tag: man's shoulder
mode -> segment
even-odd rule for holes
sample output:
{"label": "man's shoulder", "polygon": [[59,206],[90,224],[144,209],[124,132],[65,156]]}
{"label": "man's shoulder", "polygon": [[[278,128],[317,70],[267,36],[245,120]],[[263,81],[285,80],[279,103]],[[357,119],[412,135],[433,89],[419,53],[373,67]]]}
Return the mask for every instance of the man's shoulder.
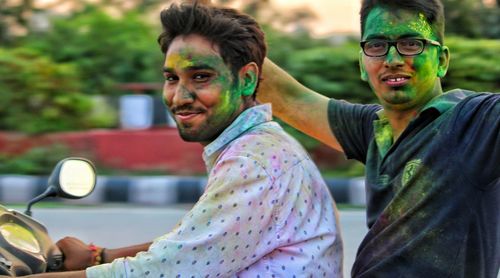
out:
{"label": "man's shoulder", "polygon": [[486,101],[490,100],[495,101],[499,101],[500,97],[500,92],[482,92],[463,89],[454,89],[449,91],[444,94],[453,97],[457,99],[461,102],[472,102],[470,101],[477,103],[483,101],[487,100]]}
{"label": "man's shoulder", "polygon": [[352,103],[344,100],[330,99],[328,107],[328,116],[331,126],[335,128],[347,127],[351,127],[357,124],[361,121],[365,121],[371,124],[374,120],[378,118],[381,111],[383,111],[383,107],[379,104],[368,104]]}
{"label": "man's shoulder", "polygon": [[474,109],[474,106],[480,105],[485,99],[498,97],[499,96],[491,93],[481,93],[468,90],[460,89],[454,89],[439,95],[428,102],[422,110],[423,111],[430,109],[436,109],[442,114],[449,112],[454,113],[452,112],[459,113],[464,109],[467,110]]}
{"label": "man's shoulder", "polygon": [[[447,123],[446,127],[454,131],[450,133],[454,135],[461,134],[459,137],[464,137],[470,140],[470,136],[478,136],[484,139],[488,136],[492,136],[497,137],[500,130],[500,94],[483,92],[475,92],[462,90],[468,93],[462,97],[451,109],[447,110],[443,118],[443,123]],[[477,144],[471,144],[471,146],[477,146]]]}
{"label": "man's shoulder", "polygon": [[470,111],[471,110],[479,110],[483,113],[498,113],[500,108],[500,93],[482,92],[478,92],[460,89],[456,89],[447,93],[461,96],[457,106],[455,106],[456,112],[460,113],[464,110]]}
{"label": "man's shoulder", "polygon": [[226,156],[241,156],[253,159],[264,164],[268,164],[271,161],[279,162],[292,161],[293,158],[300,159],[307,157],[307,153],[301,144],[299,143],[280,126],[277,122],[270,121],[258,125],[243,134],[237,138],[226,148],[225,153]]}
{"label": "man's shoulder", "polygon": [[289,134],[283,129],[279,123],[272,121],[266,122],[256,126],[244,133],[236,139],[234,141],[229,147],[243,150],[252,151],[264,149],[269,150],[276,150],[286,148],[302,148],[298,142]]}
{"label": "man's shoulder", "polygon": [[346,109],[352,109],[365,110],[370,111],[374,113],[382,109],[382,105],[381,105],[377,103],[370,103],[366,104],[360,103],[355,103],[347,101],[342,99],[338,99],[330,98],[329,103],[329,109],[333,108],[338,107]]}

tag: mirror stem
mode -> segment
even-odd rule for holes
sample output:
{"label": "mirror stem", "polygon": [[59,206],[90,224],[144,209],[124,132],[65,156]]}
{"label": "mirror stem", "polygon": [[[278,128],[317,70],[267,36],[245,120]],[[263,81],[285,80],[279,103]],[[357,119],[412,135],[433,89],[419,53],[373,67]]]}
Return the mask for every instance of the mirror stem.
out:
{"label": "mirror stem", "polygon": [[49,186],[42,194],[36,197],[29,202],[26,210],[24,213],[25,215],[32,216],[31,208],[33,204],[37,203],[38,202],[43,199],[48,198],[46,197],[56,196],[57,190],[54,186]]}

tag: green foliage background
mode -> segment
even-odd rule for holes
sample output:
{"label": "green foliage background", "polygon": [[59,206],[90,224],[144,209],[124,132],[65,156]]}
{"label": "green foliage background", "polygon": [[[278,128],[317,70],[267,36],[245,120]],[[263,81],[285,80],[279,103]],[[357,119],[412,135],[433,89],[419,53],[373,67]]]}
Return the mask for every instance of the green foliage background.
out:
{"label": "green foliage background", "polygon": [[60,18],[53,21],[53,26],[50,32],[42,34],[33,34],[27,37],[23,44],[26,47],[32,48],[51,57],[57,63],[73,63],[79,70],[84,93],[93,94],[116,95],[121,94],[116,89],[116,84],[122,82],[157,82],[161,76],[162,55],[156,42],[156,38],[159,33],[159,28],[146,23],[139,13],[131,11],[126,13],[120,17],[112,17],[97,7],[89,5],[86,9],[72,16],[71,20]]}
{"label": "green foliage background", "polygon": [[[51,31],[44,33],[31,33],[8,48],[0,48],[0,129],[36,133],[99,127],[114,127],[115,121],[102,119],[108,116],[93,117],[91,113],[93,103],[88,96],[95,95],[115,96],[125,93],[116,90],[116,84],[123,82],[161,82],[161,67],[163,58],[156,41],[160,28],[147,22],[136,12],[127,12],[119,17],[112,17],[95,6],[89,6],[82,11],[72,16],[70,21],[66,18],[54,19]],[[269,57],[305,85],[327,96],[362,103],[376,102],[375,97],[365,82],[360,81],[358,63],[359,47],[356,38],[347,39],[345,43],[334,45],[327,40],[311,38],[307,32],[284,33],[265,26],[270,51]],[[446,40],[452,55],[450,70],[443,83],[446,89],[461,88],[479,91],[500,91],[500,64],[496,58],[500,52],[500,40],[453,38]]]}
{"label": "green foliage background", "polygon": [[[0,130],[18,131],[33,134],[39,133],[116,126],[116,111],[107,109],[99,114],[92,113],[97,110],[92,96],[116,97],[124,93],[116,90],[116,84],[124,82],[162,82],[161,69],[163,58],[156,41],[160,27],[145,21],[144,11],[128,11],[117,17],[110,16],[97,6],[88,6],[67,18],[57,18],[52,21],[52,28],[46,33],[33,32],[16,40],[9,38],[9,43],[0,47]],[[359,103],[372,103],[376,100],[368,85],[360,80],[358,59],[359,53],[358,38],[347,38],[344,43],[333,43],[326,39],[313,39],[307,31],[292,33],[284,33],[264,25],[269,46],[269,57],[303,84],[327,96]],[[472,9],[474,4],[472,0],[459,3],[470,6],[447,8],[447,15],[453,24],[448,23],[449,31],[463,36],[447,37],[446,44],[451,50],[451,62],[449,71],[443,82],[445,90],[460,88],[478,91],[500,92],[500,64],[498,58],[500,51],[500,37],[499,9],[484,10],[480,7],[475,10],[485,13],[481,19],[471,18],[464,8]],[[35,150],[34,153],[28,153],[17,162],[0,154],[0,171],[17,167],[36,172],[36,165],[30,165],[30,161],[42,161],[46,150]],[[319,143],[289,127],[285,127],[309,149],[315,148]],[[480,36],[498,39],[479,39]]]}
{"label": "green foliage background", "polygon": [[443,81],[443,85],[445,89],[462,88],[477,91],[495,92],[500,93],[500,59],[498,58],[500,53],[500,40],[472,39],[466,39],[458,37],[451,37],[444,42],[450,48],[451,58],[449,71]]}
{"label": "green foliage background", "polygon": [[37,147],[29,150],[21,155],[13,157],[13,156],[0,153],[0,173],[13,173],[20,174],[43,175],[49,174],[57,163],[59,161],[70,156],[70,151],[65,145],[58,144],[42,147]]}
{"label": "green foliage background", "polygon": [[56,63],[48,57],[28,48],[18,48],[14,49],[0,49],[0,129],[11,130],[33,133],[86,128],[85,114],[92,109],[90,98],[81,93],[81,81],[76,68],[72,64]]}

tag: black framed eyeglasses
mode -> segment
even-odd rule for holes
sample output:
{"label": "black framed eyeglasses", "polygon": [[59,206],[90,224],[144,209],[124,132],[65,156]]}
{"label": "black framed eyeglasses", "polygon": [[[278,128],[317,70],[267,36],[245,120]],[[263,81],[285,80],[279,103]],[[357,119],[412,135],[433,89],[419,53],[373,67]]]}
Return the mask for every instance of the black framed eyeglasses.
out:
{"label": "black framed eyeglasses", "polygon": [[403,56],[413,56],[421,54],[424,50],[426,45],[429,44],[437,46],[442,46],[438,41],[428,39],[414,38],[406,38],[392,41],[377,39],[362,41],[361,40],[360,45],[365,55],[371,57],[379,57],[387,55],[391,46],[395,46],[398,53]]}

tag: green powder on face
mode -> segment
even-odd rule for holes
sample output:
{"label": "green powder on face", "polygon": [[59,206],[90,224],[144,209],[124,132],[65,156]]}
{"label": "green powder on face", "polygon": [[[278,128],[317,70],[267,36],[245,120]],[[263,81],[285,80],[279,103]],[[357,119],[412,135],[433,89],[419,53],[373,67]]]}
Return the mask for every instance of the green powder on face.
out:
{"label": "green powder on face", "polygon": [[[384,106],[387,110],[393,109],[404,110],[412,109],[414,113],[419,110],[429,100],[433,97],[441,93],[441,88],[437,86],[440,48],[434,45],[427,44],[423,52],[418,55],[412,56],[399,55],[393,47],[386,56],[373,58],[373,57],[363,57],[363,64],[368,76],[368,82],[379,98]],[[427,21],[425,17],[422,13],[417,13],[406,10],[394,10],[383,7],[376,7],[368,15],[362,40],[379,39],[392,41],[404,38],[419,38],[436,40],[436,36],[431,25]],[[394,65],[400,62],[401,70],[410,75],[411,75],[411,81],[401,88],[393,89],[386,85],[377,78],[383,71],[384,63]]]}
{"label": "green powder on face", "polygon": [[[403,10],[395,12],[391,10],[381,7],[375,7],[370,13],[367,18],[367,24],[365,27],[363,40],[367,35],[375,33],[392,39],[396,39],[391,37],[395,35],[405,33],[409,31],[416,33],[425,38],[437,39],[431,26],[427,21],[425,15],[421,13],[416,15],[409,11]],[[401,23],[405,21],[405,25]]]}
{"label": "green powder on face", "polygon": [[410,28],[416,31],[420,34],[425,38],[431,38],[436,39],[434,35],[434,33],[431,26],[430,25],[427,21],[424,14],[420,13],[418,16],[418,20],[410,22],[409,25]]}

